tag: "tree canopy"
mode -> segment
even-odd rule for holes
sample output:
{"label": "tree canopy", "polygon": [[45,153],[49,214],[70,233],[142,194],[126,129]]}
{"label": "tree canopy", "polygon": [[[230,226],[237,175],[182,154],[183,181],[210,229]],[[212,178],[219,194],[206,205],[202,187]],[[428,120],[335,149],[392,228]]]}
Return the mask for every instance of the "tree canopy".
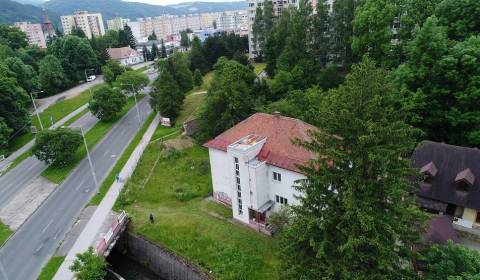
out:
{"label": "tree canopy", "polygon": [[72,161],[77,150],[83,142],[80,132],[67,128],[58,128],[56,129],[46,129],[39,132],[36,137],[32,152],[38,159],[48,164],[53,164],[57,166],[63,166]]}
{"label": "tree canopy", "polygon": [[419,229],[423,216],[410,195],[416,175],[408,158],[416,143],[416,130],[404,122],[403,113],[395,108],[391,85],[384,70],[377,68],[371,59],[365,58],[360,64],[354,65],[344,84],[337,89],[330,90],[321,100],[314,123],[321,129],[311,132],[312,140],[298,143],[315,154],[315,159],[300,169],[308,177],[293,187],[302,193],[299,206],[293,206],[293,219],[282,235],[283,270],[287,278],[296,279],[415,279],[415,273],[408,263],[415,254],[411,248],[419,241]]}
{"label": "tree canopy", "polygon": [[150,103],[152,108],[160,113],[162,116],[167,117],[173,120],[177,117],[179,113],[185,97],[185,95],[182,91],[179,86],[170,73],[166,71],[162,71],[157,78],[153,84],[153,91],[151,92],[151,96]]}
{"label": "tree canopy", "polygon": [[115,119],[118,114],[122,110],[126,103],[126,96],[117,88],[113,88],[107,85],[104,85],[94,90],[93,94],[89,103],[89,108],[93,115],[103,121],[109,121]]}
{"label": "tree canopy", "polygon": [[70,268],[71,271],[75,272],[75,275],[78,280],[94,280],[103,279],[107,274],[106,270],[107,266],[107,263],[103,257],[96,255],[92,247],[90,246],[87,251],[81,254],[77,254],[76,258]]}

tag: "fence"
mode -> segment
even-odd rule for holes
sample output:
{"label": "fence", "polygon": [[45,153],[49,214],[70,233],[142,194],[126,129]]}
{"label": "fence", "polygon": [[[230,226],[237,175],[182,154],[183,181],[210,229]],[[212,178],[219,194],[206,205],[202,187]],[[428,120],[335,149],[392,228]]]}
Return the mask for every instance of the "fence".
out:
{"label": "fence", "polygon": [[182,258],[167,250],[139,236],[134,235],[128,232],[124,232],[116,245],[116,249],[119,252],[127,252],[127,255],[138,262],[144,265],[163,279],[170,280],[209,280],[213,278]]}
{"label": "fence", "polygon": [[97,255],[102,256],[109,253],[110,250],[114,245],[119,236],[118,236],[121,230],[125,228],[128,221],[128,217],[125,212],[126,211],[122,211],[122,213],[116,217],[116,218],[113,222],[111,227],[109,230],[100,241],[96,249]]}

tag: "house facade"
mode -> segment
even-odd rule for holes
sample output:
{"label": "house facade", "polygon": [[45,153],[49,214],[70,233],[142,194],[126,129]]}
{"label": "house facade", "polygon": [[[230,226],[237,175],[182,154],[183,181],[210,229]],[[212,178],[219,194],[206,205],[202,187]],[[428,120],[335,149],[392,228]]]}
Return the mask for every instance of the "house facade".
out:
{"label": "house facade", "polygon": [[480,228],[480,183],[476,178],[480,173],[480,150],[473,148],[463,147],[428,141],[424,141],[415,150],[412,156],[412,160],[414,167],[418,168],[424,176],[424,181],[421,182],[416,193],[417,204],[428,212],[449,215],[453,220],[454,224],[468,228]]}
{"label": "house facade", "polygon": [[117,61],[122,65],[127,66],[133,65],[144,62],[144,58],[142,54],[139,52],[129,47],[123,47],[121,48],[109,48],[108,47],[107,52],[112,60],[113,59]]}
{"label": "house facade", "polygon": [[274,114],[257,113],[211,140],[204,145],[209,151],[214,199],[232,207],[233,218],[269,234],[268,218],[272,212],[278,210],[284,205],[298,205],[300,193],[292,187],[299,181],[306,178],[297,167],[313,159],[313,154],[292,142],[296,139],[306,141],[310,140],[308,131],[316,128],[299,120]]}

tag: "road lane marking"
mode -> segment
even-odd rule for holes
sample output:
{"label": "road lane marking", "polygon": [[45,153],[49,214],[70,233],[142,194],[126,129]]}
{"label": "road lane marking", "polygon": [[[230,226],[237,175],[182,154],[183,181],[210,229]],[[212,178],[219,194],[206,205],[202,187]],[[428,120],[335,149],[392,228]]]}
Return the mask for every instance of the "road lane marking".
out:
{"label": "road lane marking", "polygon": [[54,219],[50,220],[50,222],[46,225],[42,231],[43,234],[49,226],[53,223],[53,220]]}

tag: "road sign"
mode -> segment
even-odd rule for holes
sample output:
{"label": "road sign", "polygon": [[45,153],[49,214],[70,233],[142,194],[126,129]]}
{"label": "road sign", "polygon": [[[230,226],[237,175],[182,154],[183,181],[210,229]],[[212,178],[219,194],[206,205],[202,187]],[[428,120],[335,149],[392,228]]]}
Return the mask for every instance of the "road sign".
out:
{"label": "road sign", "polygon": [[171,127],[171,123],[170,118],[166,118],[162,117],[161,122],[161,124],[162,126]]}

